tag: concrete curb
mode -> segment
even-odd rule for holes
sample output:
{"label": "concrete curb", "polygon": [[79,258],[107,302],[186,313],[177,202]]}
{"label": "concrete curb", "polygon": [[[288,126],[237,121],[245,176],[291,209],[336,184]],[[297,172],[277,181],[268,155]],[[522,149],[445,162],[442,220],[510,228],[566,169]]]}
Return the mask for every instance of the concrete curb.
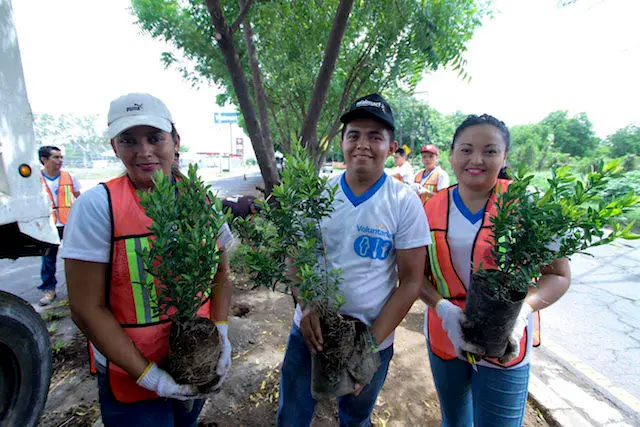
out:
{"label": "concrete curb", "polygon": [[544,344],[546,348],[536,349],[531,365],[531,371],[529,385],[529,396],[536,406],[541,409],[542,413],[550,424],[558,426],[575,427],[603,426],[610,427],[629,427],[640,425],[640,415],[634,409],[618,399],[607,389],[593,380],[591,375],[570,360],[563,359],[550,348],[558,349],[558,346]]}

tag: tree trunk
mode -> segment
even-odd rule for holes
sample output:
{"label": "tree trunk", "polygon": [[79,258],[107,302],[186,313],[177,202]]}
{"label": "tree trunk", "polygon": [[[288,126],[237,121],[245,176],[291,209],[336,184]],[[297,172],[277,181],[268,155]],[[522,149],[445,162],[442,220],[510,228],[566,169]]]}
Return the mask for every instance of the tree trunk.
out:
{"label": "tree trunk", "polygon": [[354,0],[341,0],[338,6],[330,34],[326,45],[322,63],[314,87],[302,128],[301,137],[302,144],[306,147],[308,151],[314,160],[318,164],[317,159],[322,155],[317,137],[317,126],[327,93],[338,56],[342,40],[348,21],[353,6]]}
{"label": "tree trunk", "polygon": [[[273,142],[270,127],[267,103],[267,99],[259,66],[258,56],[256,50],[253,38],[253,33],[251,25],[247,18],[243,24],[243,34],[250,62],[250,66],[252,77],[255,97],[258,107],[259,117],[263,140],[266,146],[273,147]],[[247,0],[237,0],[242,11],[248,7]]]}
{"label": "tree trunk", "polygon": [[266,142],[262,135],[245,76],[236,51],[231,30],[227,24],[219,0],[206,0],[207,7],[213,24],[216,30],[215,38],[222,53],[231,78],[234,90],[240,106],[264,182],[266,194],[270,194],[273,188],[279,181],[275,160],[273,145]]}

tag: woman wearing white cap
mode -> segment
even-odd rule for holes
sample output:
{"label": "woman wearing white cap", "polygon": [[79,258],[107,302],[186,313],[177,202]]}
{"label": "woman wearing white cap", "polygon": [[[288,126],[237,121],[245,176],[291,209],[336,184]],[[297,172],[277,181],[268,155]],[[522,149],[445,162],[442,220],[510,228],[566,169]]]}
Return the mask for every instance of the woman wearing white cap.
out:
{"label": "woman wearing white cap", "polygon": [[[139,283],[145,281],[145,272],[136,249],[148,244],[153,235],[147,230],[151,222],[140,205],[136,191],[153,189],[153,175],[159,169],[169,176],[179,174],[174,165],[175,154],[179,151],[180,139],[165,103],[150,95],[133,93],[120,97],[111,103],[108,118],[108,135],[115,153],[126,168],[126,174],[90,189],[72,208],[68,221],[63,251],[70,305],[74,321],[90,340],[93,366],[97,374],[102,417],[105,426],[195,426],[205,400],[196,397],[194,388],[187,384],[177,384],[169,374],[158,367],[168,352],[169,319],[152,315],[148,302],[150,295]],[[215,279],[216,285],[211,299],[198,314],[215,320],[224,348],[216,371],[220,377],[218,388],[226,376],[231,362],[231,347],[227,337],[228,327],[226,322],[231,292],[228,276],[228,260],[224,252]],[[193,400],[193,405],[182,405],[182,400]]]}

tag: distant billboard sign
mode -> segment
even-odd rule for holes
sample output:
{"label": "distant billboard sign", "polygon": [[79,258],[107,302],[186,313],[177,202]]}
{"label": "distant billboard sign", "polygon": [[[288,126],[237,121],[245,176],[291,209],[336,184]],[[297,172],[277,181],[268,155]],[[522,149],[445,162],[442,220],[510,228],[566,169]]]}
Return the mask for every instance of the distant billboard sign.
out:
{"label": "distant billboard sign", "polygon": [[236,112],[214,112],[214,123],[217,124],[233,124],[238,122],[238,113]]}

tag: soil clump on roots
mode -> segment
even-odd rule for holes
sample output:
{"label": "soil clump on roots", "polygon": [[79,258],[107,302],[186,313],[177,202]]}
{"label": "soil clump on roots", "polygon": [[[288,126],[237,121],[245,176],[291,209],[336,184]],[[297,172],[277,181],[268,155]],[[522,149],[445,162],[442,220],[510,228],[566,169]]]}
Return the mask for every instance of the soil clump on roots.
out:
{"label": "soil clump on roots", "polygon": [[356,383],[367,384],[373,377],[379,365],[379,355],[375,352],[368,352],[366,344],[360,343],[367,331],[366,325],[357,319],[339,314],[330,310],[324,310],[321,317],[321,326],[323,337],[323,351],[312,356],[312,382],[311,386],[313,398],[320,399],[341,396],[353,392]]}
{"label": "soil clump on roots", "polygon": [[163,368],[167,370],[179,384],[189,384],[197,387],[199,393],[205,394],[210,392],[219,380],[216,369],[221,353],[220,337],[215,324],[208,318],[196,317],[182,322],[175,322],[171,324],[170,341],[170,351]]}

